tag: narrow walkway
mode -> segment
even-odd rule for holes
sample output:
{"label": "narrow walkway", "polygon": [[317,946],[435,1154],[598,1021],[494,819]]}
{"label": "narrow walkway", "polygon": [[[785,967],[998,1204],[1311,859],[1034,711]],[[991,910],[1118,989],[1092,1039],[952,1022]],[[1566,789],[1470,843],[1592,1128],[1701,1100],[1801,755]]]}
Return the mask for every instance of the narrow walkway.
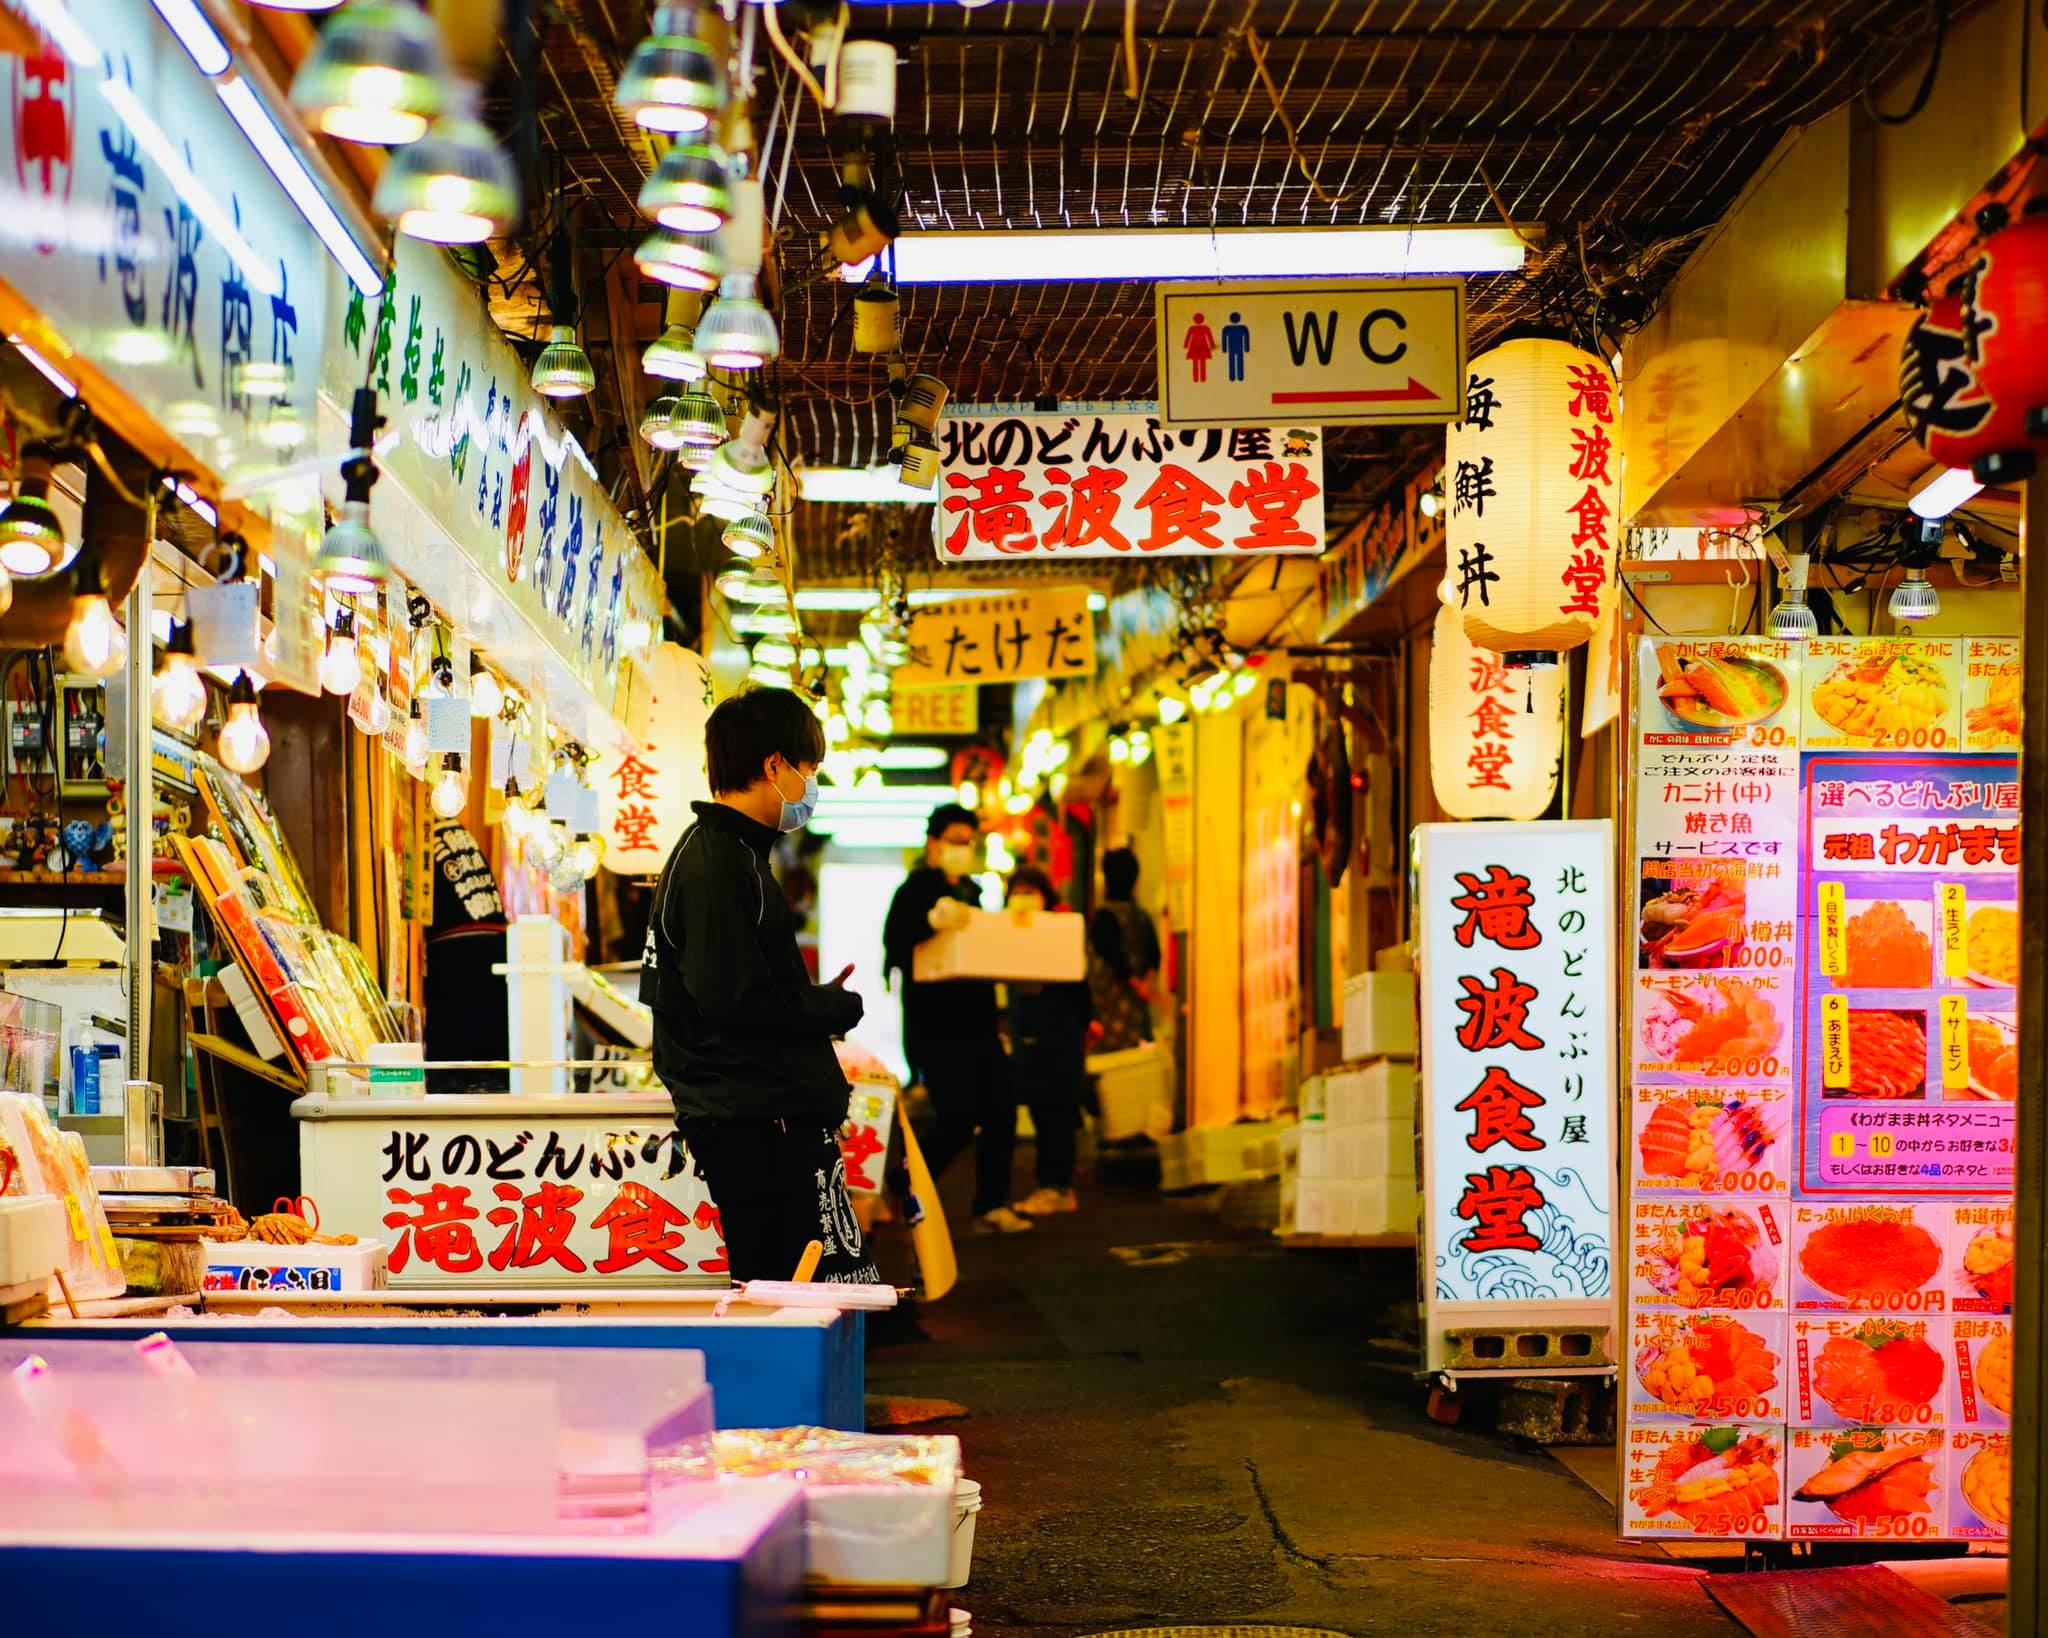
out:
{"label": "narrow walkway", "polygon": [[1611,1510],[1546,1455],[1428,1421],[1417,1384],[1413,1264],[1403,1253],[1362,1266],[1356,1254],[1287,1252],[1150,1192],[1090,1189],[1084,1180],[1084,1211],[1014,1240],[961,1239],[961,1287],[920,1316],[925,1339],[880,1343],[870,1352],[870,1392],[950,1398],[969,1405],[972,1419],[952,1424],[985,1491],[973,1584],[960,1598],[981,1633],[1043,1638],[1149,1624],[1267,1622],[1359,1633],[1543,1632],[1551,1638],[1642,1629],[1663,1637],[1740,1631],[1707,1597],[1698,1571],[1616,1538]]}

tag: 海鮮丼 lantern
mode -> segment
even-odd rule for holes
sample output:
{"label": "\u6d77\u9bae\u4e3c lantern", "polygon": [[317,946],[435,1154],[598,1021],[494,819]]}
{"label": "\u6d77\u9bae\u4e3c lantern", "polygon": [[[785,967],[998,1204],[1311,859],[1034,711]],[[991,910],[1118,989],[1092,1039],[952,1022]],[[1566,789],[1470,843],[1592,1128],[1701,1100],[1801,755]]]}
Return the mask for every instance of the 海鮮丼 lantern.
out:
{"label": "\u6d77\u9bae\u4e3c lantern", "polygon": [[2035,200],[2021,220],[1991,236],[1970,268],[1914,322],[1904,344],[1900,377],[1902,409],[1910,429],[1932,458],[1949,467],[1979,467],[1985,481],[2023,475],[2014,464],[2048,451],[2048,438],[2029,435],[2028,413],[2048,403],[2048,200]]}
{"label": "\u6d77\u9bae\u4e3c lantern", "polygon": [[1474,646],[1464,635],[1458,610],[1446,604],[1436,615],[1429,671],[1430,778],[1438,806],[1453,818],[1530,820],[1541,816],[1553,799],[1561,758],[1563,730],[1563,668],[1555,666],[1509,672],[1500,652]]}
{"label": "\u6d77\u9bae\u4e3c lantern", "polygon": [[1526,337],[1497,346],[1470,364],[1464,418],[1448,429],[1445,474],[1447,582],[1466,637],[1477,646],[1506,654],[1515,665],[1550,663],[1550,657],[1585,644],[1616,596],[1615,558],[1618,539],[1619,394],[1607,362],[1563,341]]}

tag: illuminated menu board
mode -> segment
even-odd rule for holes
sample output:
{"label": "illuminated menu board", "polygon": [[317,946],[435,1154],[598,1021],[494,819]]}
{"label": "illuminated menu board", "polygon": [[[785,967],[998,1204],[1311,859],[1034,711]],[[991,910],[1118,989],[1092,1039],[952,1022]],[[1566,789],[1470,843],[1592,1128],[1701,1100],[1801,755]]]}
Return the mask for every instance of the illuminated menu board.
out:
{"label": "illuminated menu board", "polygon": [[1628,1352],[1623,1527],[1630,1536],[1909,1540],[2003,1538],[2009,1518],[2013,1135],[2017,953],[2017,643],[2008,637],[1960,639],[1645,639],[1640,646],[1633,849],[1636,971],[1629,1037]]}

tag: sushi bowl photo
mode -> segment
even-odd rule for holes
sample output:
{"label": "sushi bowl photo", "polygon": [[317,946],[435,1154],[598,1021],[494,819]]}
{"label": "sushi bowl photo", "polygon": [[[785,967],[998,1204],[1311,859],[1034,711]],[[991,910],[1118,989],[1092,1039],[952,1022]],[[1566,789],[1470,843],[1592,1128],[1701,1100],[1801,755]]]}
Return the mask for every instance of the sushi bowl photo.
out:
{"label": "sushi bowl photo", "polygon": [[1941,1423],[1945,1412],[1950,1337],[1946,1318],[1848,1317],[1837,1319],[1794,1319],[1792,1326],[1795,1381],[1799,1384],[1796,1410],[1799,1421],[1922,1427]]}
{"label": "sushi bowl photo", "polygon": [[1631,1273],[1636,1300],[1672,1303],[1687,1309],[1734,1310],[1781,1310],[1785,1307],[1782,1204],[1716,1199],[1683,1203],[1637,1200],[1632,1213]]}
{"label": "sushi bowl photo", "polygon": [[1953,1488],[1948,1500],[1948,1532],[1951,1536],[1975,1539],[2004,1539],[2008,1536],[2011,1516],[2011,1441],[2008,1433],[1955,1430],[1950,1435],[1949,1463]]}
{"label": "sushi bowl photo", "polygon": [[1741,654],[1718,655],[1684,654],[1676,644],[1658,644],[1655,651],[1659,674],[1656,697],[1679,730],[1731,733],[1768,722],[1783,709],[1790,692],[1786,674],[1770,661]]}
{"label": "sushi bowl photo", "polygon": [[1631,1415],[1758,1421],[1782,1420],[1785,1412],[1781,1385],[1785,1319],[1781,1314],[1680,1314],[1639,1309],[1632,1315],[1632,1362]]}
{"label": "sushi bowl photo", "polygon": [[1697,876],[1651,874],[1646,866],[1638,928],[1639,966],[1646,969],[1731,967],[1738,964],[1749,933],[1745,879],[1730,872]]}
{"label": "sushi bowl photo", "polygon": [[1838,1311],[1878,1315],[1933,1315],[1947,1311],[1944,1245],[1950,1229],[1949,1206],[1915,1202],[1896,1205],[1826,1206],[1801,1202],[1793,1206],[1793,1308],[1798,1311]]}
{"label": "sushi bowl photo", "polygon": [[1949,1417],[1951,1426],[2001,1428],[2009,1427],[2014,1397],[2014,1356],[2012,1327],[2007,1319],[1964,1315],[1952,1320],[1952,1382]]}
{"label": "sushi bowl photo", "polygon": [[1955,1222],[1950,1237],[1952,1275],[1950,1280],[1949,1307],[1954,1313],[2009,1313],[2012,1308],[2015,1247],[2013,1209],[2009,1206],[1959,1205],[1953,1208]]}
{"label": "sushi bowl photo", "polygon": [[1638,1186],[1652,1192],[1690,1193],[1771,1194],[1782,1189],[1787,1173],[1785,1101],[1782,1094],[1759,1089],[1728,1093],[1714,1090],[1643,1088],[1637,1096],[1635,1147]]}
{"label": "sushi bowl photo", "polygon": [[1732,1537],[1778,1535],[1783,1519],[1784,1483],[1781,1467],[1784,1433],[1777,1426],[1691,1424],[1668,1426],[1633,1424],[1628,1428],[1626,1532],[1631,1535]]}
{"label": "sushi bowl photo", "polygon": [[1948,1450],[1943,1432],[1933,1429],[1893,1430],[1859,1427],[1846,1429],[1794,1429],[1789,1438],[1788,1479],[1791,1489],[1786,1532],[1789,1538],[1924,1539],[1945,1534]]}

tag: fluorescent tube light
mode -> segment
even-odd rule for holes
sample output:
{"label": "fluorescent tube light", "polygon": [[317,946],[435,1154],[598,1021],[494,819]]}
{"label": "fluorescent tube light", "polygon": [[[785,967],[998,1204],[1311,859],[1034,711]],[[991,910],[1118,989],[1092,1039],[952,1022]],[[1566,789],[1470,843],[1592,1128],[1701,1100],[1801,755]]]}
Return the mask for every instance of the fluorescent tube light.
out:
{"label": "fluorescent tube light", "polygon": [[799,587],[794,594],[795,607],[802,611],[865,613],[879,604],[880,594],[871,588],[853,587]]}
{"label": "fluorescent tube light", "polygon": [[209,77],[217,76],[226,71],[232,60],[230,50],[194,0],[151,0],[156,10],[190,55],[200,71]]}
{"label": "fluorescent tube light", "polygon": [[1967,468],[1949,468],[1939,472],[1911,496],[1907,506],[1918,517],[1928,520],[1938,520],[1946,517],[1980,493],[1984,486]]}
{"label": "fluorescent tube light", "polygon": [[[893,281],[899,286],[926,283],[1458,274],[1515,271],[1524,265],[1528,248],[1516,231],[1504,226],[1249,229],[1020,230],[995,232],[905,233],[893,242]],[[841,278],[856,284],[866,280],[871,262],[842,268]]]}
{"label": "fluorescent tube light", "polygon": [[277,265],[257,255],[229,215],[191,169],[179,148],[155,121],[126,82],[111,76],[97,82],[101,94],[120,116],[142,148],[164,173],[173,188],[241,271],[254,291],[276,297],[282,290]]}
{"label": "fluorescent tube light", "polygon": [[179,500],[210,526],[218,524],[217,510],[186,482],[167,475],[162,480],[164,487],[174,493]]}
{"label": "fluorescent tube light", "polygon": [[802,473],[801,498],[814,503],[929,503],[933,497],[930,490],[906,488],[901,481],[900,466],[885,464],[864,468],[807,467]]}
{"label": "fluorescent tube light", "polygon": [[97,68],[103,60],[101,51],[88,32],[60,0],[21,0],[21,7],[42,32],[50,36],[69,60],[83,69]]}
{"label": "fluorescent tube light", "polygon": [[346,275],[366,296],[382,293],[383,275],[350,232],[306,168],[299,155],[246,81],[238,77],[221,83],[217,88],[221,101]]}
{"label": "fluorescent tube light", "polygon": [[886,770],[897,771],[928,770],[947,766],[951,755],[941,746],[917,744],[881,746],[874,755],[874,765]]}
{"label": "fluorescent tube light", "polygon": [[14,345],[28,363],[66,398],[74,398],[78,396],[76,384],[59,370],[39,351],[17,334],[10,334],[7,339]]}

